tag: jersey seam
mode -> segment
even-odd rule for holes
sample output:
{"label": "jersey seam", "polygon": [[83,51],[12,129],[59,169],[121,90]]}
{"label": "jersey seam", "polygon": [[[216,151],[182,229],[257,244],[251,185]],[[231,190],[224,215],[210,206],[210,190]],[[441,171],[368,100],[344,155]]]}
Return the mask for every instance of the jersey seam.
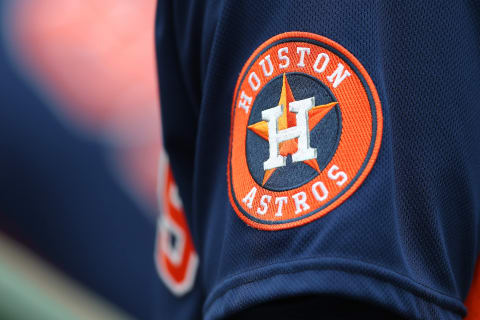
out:
{"label": "jersey seam", "polygon": [[[205,306],[205,310],[208,310],[216,301],[224,296],[230,290],[236,289],[251,283],[257,282],[269,279],[279,275],[286,275],[318,270],[329,270],[349,273],[353,275],[364,275],[389,284],[397,288],[405,291],[428,302],[461,315],[465,313],[463,303],[457,298],[451,296],[429,287],[414,280],[409,277],[394,271],[369,263],[361,262],[353,260],[341,258],[333,258],[329,257],[326,259],[334,259],[350,263],[351,267],[337,262],[336,270],[330,266],[322,266],[318,263],[314,266],[303,267],[302,269],[277,272],[273,275],[268,275],[259,277],[240,283],[225,286],[208,297]],[[224,281],[224,283],[246,275],[251,275],[257,272],[265,269],[277,267],[285,263],[299,262],[314,262],[311,257],[300,260],[291,260],[286,262],[271,264],[235,274]],[[354,268],[362,265],[371,267],[367,270],[347,270],[352,267]],[[400,284],[393,283],[388,276],[394,276],[403,283]],[[448,302],[443,302],[437,301],[439,297],[455,300]],[[382,274],[376,274],[372,267],[380,269]],[[419,288],[408,288],[409,285],[419,286]],[[424,289],[427,292],[419,292]],[[462,306],[456,305],[459,302]],[[441,296],[436,298],[435,295]]]}

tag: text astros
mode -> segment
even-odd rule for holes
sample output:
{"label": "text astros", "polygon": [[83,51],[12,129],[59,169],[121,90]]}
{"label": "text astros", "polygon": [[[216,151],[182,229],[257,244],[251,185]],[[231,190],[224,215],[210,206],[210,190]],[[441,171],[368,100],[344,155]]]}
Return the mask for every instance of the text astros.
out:
{"label": "text astros", "polygon": [[[289,201],[293,201],[295,208],[295,214],[299,214],[310,209],[312,205],[308,204],[313,201],[318,202],[324,202],[328,197],[329,193],[325,183],[321,181],[317,181],[312,185],[310,190],[305,191],[301,191],[290,196],[292,197],[281,196],[275,197],[272,202],[272,196],[268,194],[261,194],[261,191],[257,193],[257,188],[253,187],[247,195],[241,200],[246,204],[248,208],[253,208],[255,203],[257,209],[255,211],[258,215],[272,214],[276,217],[282,217],[284,208],[288,203]],[[336,183],[339,187],[345,184],[348,180],[348,176],[335,165],[333,165],[328,171],[328,178]]]}

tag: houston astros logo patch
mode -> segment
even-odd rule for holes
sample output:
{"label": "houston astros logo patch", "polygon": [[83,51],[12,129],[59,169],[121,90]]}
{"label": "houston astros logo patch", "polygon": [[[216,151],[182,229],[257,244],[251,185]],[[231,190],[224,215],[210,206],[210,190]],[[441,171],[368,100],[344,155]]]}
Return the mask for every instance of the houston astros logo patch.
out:
{"label": "houston astros logo patch", "polygon": [[353,55],[337,43],[322,36],[303,32],[290,32],[275,36],[260,46],[251,56],[243,68],[238,80],[233,99],[228,174],[229,197],[232,205],[238,216],[247,224],[258,229],[271,230],[287,229],[308,223],[326,214],[338,206],[357,190],[370,171],[376,159],[381,143],[383,118],[380,101],[373,83],[365,69]]}

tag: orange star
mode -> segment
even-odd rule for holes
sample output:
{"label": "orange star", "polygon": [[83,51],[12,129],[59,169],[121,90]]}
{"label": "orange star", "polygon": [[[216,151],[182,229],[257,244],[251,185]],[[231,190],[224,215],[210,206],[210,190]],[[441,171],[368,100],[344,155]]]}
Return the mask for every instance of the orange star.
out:
{"label": "orange star", "polygon": [[[278,130],[282,130],[296,126],[296,117],[295,113],[289,112],[288,109],[289,104],[295,100],[289,84],[285,74],[283,74],[283,84],[280,99],[278,105],[283,105],[283,112],[278,121]],[[311,131],[338,102],[332,102],[330,103],[316,106],[311,109],[308,114],[309,118],[309,130]],[[269,140],[268,125],[267,121],[261,121],[248,126],[249,129],[262,138],[267,141]],[[290,139],[279,144],[279,151],[282,156],[295,153],[298,147],[298,139]],[[311,167],[319,173],[321,173],[316,159],[304,160],[303,162]],[[277,169],[270,169],[265,171],[265,172],[262,184],[263,186]]]}

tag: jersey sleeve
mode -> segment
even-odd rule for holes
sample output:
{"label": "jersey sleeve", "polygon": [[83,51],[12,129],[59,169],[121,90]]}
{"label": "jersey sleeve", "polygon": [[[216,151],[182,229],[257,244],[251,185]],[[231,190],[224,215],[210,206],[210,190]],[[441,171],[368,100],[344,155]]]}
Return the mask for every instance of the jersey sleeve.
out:
{"label": "jersey sleeve", "polygon": [[160,281],[154,281],[154,294],[153,318],[186,319],[201,319],[202,291],[198,278],[199,270],[199,258],[198,251],[191,232],[193,216],[192,202],[195,149],[199,109],[199,95],[193,81],[189,81],[191,67],[184,62],[185,55],[180,55],[179,41],[189,42],[182,33],[177,33],[177,16],[186,10],[176,7],[173,1],[158,1],[155,36],[160,87],[163,148],[160,159],[158,181],[159,214],[154,255],[154,260]]}
{"label": "jersey sleeve", "polygon": [[157,40],[164,141],[184,205],[186,217],[199,258],[198,286],[202,292],[202,314],[205,319],[220,319],[259,304],[285,298],[309,295],[336,297],[366,302],[410,319],[459,319],[466,315],[464,301],[469,289],[477,256],[480,188],[480,49],[478,45],[478,18],[470,2],[426,1],[388,2],[366,1],[219,1],[200,2],[176,1],[162,3],[158,20],[159,27]]}

